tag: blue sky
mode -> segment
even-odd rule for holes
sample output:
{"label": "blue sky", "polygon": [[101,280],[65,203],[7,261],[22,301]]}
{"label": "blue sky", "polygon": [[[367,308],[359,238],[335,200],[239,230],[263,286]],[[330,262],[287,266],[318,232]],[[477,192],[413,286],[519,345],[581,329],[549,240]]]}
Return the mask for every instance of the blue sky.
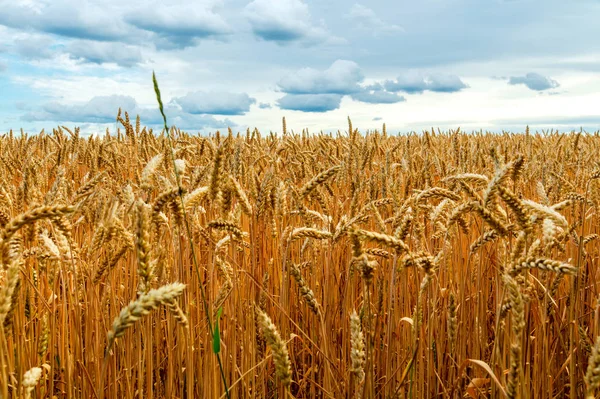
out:
{"label": "blue sky", "polygon": [[61,125],[78,126],[88,133],[114,129],[116,113],[120,106],[132,115],[140,114],[144,125],[160,124],[151,82],[152,69],[157,73],[170,122],[185,130],[207,132],[230,126],[236,130],[257,127],[262,131],[279,131],[283,115],[293,130],[344,130],[347,115],[360,130],[379,128],[384,121],[391,132],[419,131],[433,127],[469,130],[522,131],[527,123],[535,129],[600,130],[600,1],[466,0],[379,1],[235,0],[150,1],[0,0],[0,132],[23,128],[31,133]]}

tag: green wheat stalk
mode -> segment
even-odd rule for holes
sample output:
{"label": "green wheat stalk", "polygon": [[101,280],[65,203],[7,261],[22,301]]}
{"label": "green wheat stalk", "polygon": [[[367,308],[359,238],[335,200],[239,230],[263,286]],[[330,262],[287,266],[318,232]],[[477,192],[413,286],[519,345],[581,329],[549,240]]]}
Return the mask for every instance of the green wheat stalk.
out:
{"label": "green wheat stalk", "polygon": [[[152,76],[154,89],[159,106],[160,112],[163,118],[164,126],[167,135],[179,193],[179,197],[181,204],[181,208],[183,212],[183,218],[187,233],[187,237],[191,250],[194,267],[199,281],[202,281],[192,239],[192,237],[187,217],[186,208],[184,203],[183,194],[179,172],[175,164],[175,156],[173,146],[173,140],[168,126],[159,88],[154,70]],[[213,340],[213,351],[216,355],[220,370],[221,377],[223,382],[227,399],[230,399],[228,384],[224,372],[220,355],[220,351],[215,349],[220,348],[220,336],[217,323],[217,328],[213,330],[213,325],[206,296],[203,285],[200,283],[200,289],[209,331],[214,331]]]}

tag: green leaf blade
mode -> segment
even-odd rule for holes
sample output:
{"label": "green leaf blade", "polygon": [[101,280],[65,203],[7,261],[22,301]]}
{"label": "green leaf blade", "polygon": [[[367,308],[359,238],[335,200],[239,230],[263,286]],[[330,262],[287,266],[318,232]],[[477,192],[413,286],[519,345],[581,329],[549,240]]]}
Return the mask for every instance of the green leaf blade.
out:
{"label": "green leaf blade", "polygon": [[222,312],[222,307],[220,307],[217,312],[215,323],[215,327],[213,337],[213,352],[217,354],[220,353],[220,339],[219,324],[219,320],[221,316]]}

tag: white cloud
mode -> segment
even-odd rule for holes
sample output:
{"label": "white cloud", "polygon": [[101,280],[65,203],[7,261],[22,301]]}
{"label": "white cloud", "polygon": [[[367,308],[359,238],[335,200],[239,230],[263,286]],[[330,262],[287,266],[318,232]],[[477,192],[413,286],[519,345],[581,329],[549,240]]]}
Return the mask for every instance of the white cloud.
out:
{"label": "white cloud", "polygon": [[77,40],[72,42],[68,45],[66,50],[72,58],[86,62],[98,64],[113,63],[125,67],[131,67],[143,62],[142,53],[139,47],[109,42],[101,42],[85,40]]}
{"label": "white cloud", "polygon": [[[39,34],[34,34],[15,39],[11,47],[14,53],[27,60],[38,61],[52,59],[52,67],[58,67],[68,70],[74,68],[77,63],[105,64],[112,63],[124,67],[131,67],[141,63],[143,59],[140,47],[122,43],[90,40],[71,40],[66,44],[54,41],[49,35]],[[36,62],[35,65],[43,65]]]}
{"label": "white cloud", "polygon": [[140,29],[155,33],[161,39],[155,42],[159,47],[174,48],[182,48],[196,45],[199,39],[222,37],[231,34],[232,30],[223,18],[210,7],[195,3],[194,4],[172,5],[165,5],[154,7],[145,6],[127,14],[125,20]]}
{"label": "white cloud", "polygon": [[96,96],[86,103],[77,105],[70,105],[57,102],[46,103],[41,110],[29,112],[23,116],[23,120],[30,121],[61,120],[79,122],[108,123],[116,120],[116,115],[115,111],[120,107],[133,113],[139,111],[135,99],[129,96],[114,95],[112,96]]}
{"label": "white cloud", "polygon": [[[151,80],[151,71],[143,74],[127,69],[121,71],[115,76],[87,76],[81,69],[65,76],[58,75],[31,76],[33,75],[13,76],[11,79],[14,85],[25,88],[26,91],[36,93],[43,102],[37,102],[38,107],[47,102],[55,102],[71,104],[81,104],[86,103],[95,96],[109,97],[116,94],[135,98],[138,103],[145,107],[152,107],[157,103]],[[173,96],[173,92],[166,79],[158,75],[164,102],[168,102]]]}
{"label": "white cloud", "polygon": [[347,94],[359,91],[360,87],[358,85],[364,78],[363,74],[359,66],[355,62],[346,60],[337,60],[327,69],[323,71],[311,68],[304,68],[292,74],[283,77],[278,83],[279,88],[284,92],[290,94]]}
{"label": "white cloud", "polygon": [[305,112],[325,112],[340,108],[342,96],[349,95],[354,101],[373,104],[392,104],[406,101],[405,97],[386,89],[380,84],[363,86],[364,76],[358,64],[352,61],[344,60],[337,60],[328,68],[323,71],[311,68],[305,68],[284,77],[278,82],[278,88],[287,95],[278,100],[279,107],[283,109],[299,110]]}
{"label": "white cloud", "polygon": [[387,80],[383,83],[383,87],[387,90],[392,92],[421,93],[425,91],[440,92],[457,92],[468,87],[458,76],[449,74],[437,73],[426,73],[412,70],[399,75],[395,80]]}
{"label": "white cloud", "polygon": [[0,5],[0,24],[17,29],[23,29],[27,28],[68,37],[104,40],[125,40],[132,32],[118,15],[117,15],[102,3],[96,4],[89,2],[76,6],[69,0],[60,0],[18,3],[11,1],[1,0]]}
{"label": "white cloud", "polygon": [[92,0],[77,4],[72,0],[40,0],[36,2],[19,2],[0,0],[0,25],[18,29],[25,29],[62,36],[67,38],[122,42],[133,44],[153,44],[161,48],[180,48],[196,45],[200,39],[223,36],[232,32],[222,16],[214,11],[221,2],[212,0],[198,1],[192,3],[168,4],[156,1],[144,2],[143,6],[114,0]]}
{"label": "white cloud", "polygon": [[207,114],[230,115],[242,115],[249,111],[250,105],[254,104],[256,100],[250,97],[245,93],[210,92],[196,91],[198,92],[189,93],[182,97],[173,98],[173,102],[179,105],[183,111],[192,114]]}

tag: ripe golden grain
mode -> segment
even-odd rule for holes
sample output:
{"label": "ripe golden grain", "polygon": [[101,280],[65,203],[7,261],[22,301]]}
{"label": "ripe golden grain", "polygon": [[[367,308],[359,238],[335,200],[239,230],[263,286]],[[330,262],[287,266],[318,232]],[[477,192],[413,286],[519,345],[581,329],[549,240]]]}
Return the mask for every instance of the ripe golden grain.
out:
{"label": "ripe golden grain", "polygon": [[[485,381],[492,397],[582,397],[594,395],[598,387],[596,338],[600,332],[600,307],[594,305],[600,273],[600,193],[599,174],[600,135],[559,133],[495,134],[432,131],[398,136],[377,131],[359,132],[349,121],[348,134],[296,133],[286,124],[286,135],[262,134],[258,129],[199,137],[174,128],[156,133],[122,112],[118,132],[84,139],[77,130],[61,127],[33,136],[8,133],[0,138],[0,397],[25,396],[24,371],[39,364],[44,371],[31,397],[222,397],[225,392],[214,350],[216,311],[222,307],[218,332],[223,375],[231,397],[258,398],[281,397],[456,397],[474,381]],[[108,331],[109,351],[101,338]]]}

